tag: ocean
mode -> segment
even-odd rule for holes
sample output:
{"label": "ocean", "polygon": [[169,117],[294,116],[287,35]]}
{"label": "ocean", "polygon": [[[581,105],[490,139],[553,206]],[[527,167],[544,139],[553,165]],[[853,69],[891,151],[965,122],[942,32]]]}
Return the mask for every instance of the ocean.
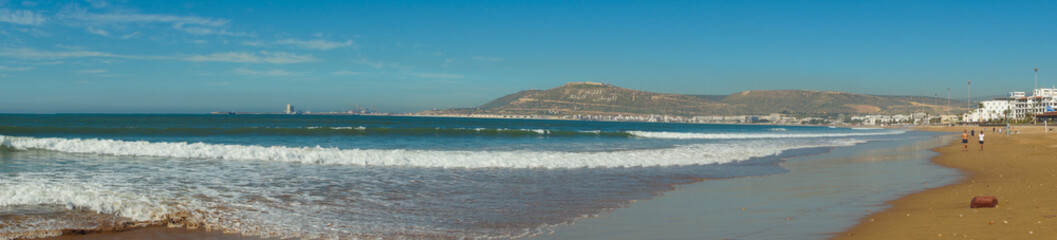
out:
{"label": "ocean", "polygon": [[353,238],[515,238],[547,235],[558,227],[651,199],[691,183],[789,174],[785,160],[863,144],[933,136],[893,129],[788,126],[602,122],[543,120],[366,116],[269,115],[145,115],[59,114],[55,115],[0,115],[0,239],[58,235],[73,230],[115,230],[150,225],[188,226],[251,236],[310,239]]}

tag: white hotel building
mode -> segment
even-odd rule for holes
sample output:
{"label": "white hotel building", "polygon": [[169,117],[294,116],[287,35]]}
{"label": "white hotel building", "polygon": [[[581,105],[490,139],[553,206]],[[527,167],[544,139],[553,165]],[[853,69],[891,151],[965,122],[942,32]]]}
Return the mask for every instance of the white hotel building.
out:
{"label": "white hotel building", "polygon": [[1010,119],[1028,119],[1034,115],[1044,113],[1047,106],[1053,106],[1057,109],[1057,89],[1053,88],[1042,88],[1033,90],[1033,95],[1029,97],[1025,95],[1025,92],[1010,92],[1006,98],[998,98],[991,100],[981,102],[982,107],[975,109],[970,112],[963,115],[963,121],[972,122],[979,122],[1004,120],[1006,117],[1005,113],[1008,109]]}

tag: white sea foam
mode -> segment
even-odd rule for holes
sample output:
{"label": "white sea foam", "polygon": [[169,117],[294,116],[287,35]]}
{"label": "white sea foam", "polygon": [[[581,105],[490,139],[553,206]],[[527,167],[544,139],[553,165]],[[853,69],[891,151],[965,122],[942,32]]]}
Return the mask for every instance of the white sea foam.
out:
{"label": "white sea foam", "polygon": [[105,214],[111,214],[126,217],[136,221],[149,221],[161,219],[163,215],[170,213],[168,208],[147,197],[123,192],[101,190],[88,184],[61,184],[39,183],[26,183],[15,185],[0,185],[0,193],[4,193],[4,197],[0,199],[0,206],[29,205],[38,205],[51,204],[64,205],[70,208],[84,208]]}
{"label": "white sea foam", "polygon": [[[472,130],[479,132],[482,131],[487,131],[508,132],[534,132],[541,135],[546,135],[551,133],[551,130],[543,129],[519,129],[499,128],[495,129],[483,128],[473,128]],[[455,128],[458,129],[465,129],[463,128]]]}
{"label": "white sea foam", "polygon": [[874,132],[836,133],[697,133],[675,132],[656,132],[634,131],[627,132],[637,137],[650,138],[673,139],[765,139],[788,138],[821,138],[830,137],[834,138],[841,137],[871,136],[901,134],[907,132],[904,130],[890,130],[892,131]]}
{"label": "white sea foam", "polygon": [[[601,152],[515,151],[466,151],[347,149],[312,147],[255,146],[177,142],[124,141],[105,139],[77,139],[18,137],[0,135],[0,145],[22,150],[37,149],[73,153],[96,154],[120,156],[138,156],[287,162],[315,164],[428,167],[451,168],[570,168],[674,166],[723,163],[776,154],[785,150],[797,148],[852,145],[862,141],[845,139],[833,139],[826,141],[802,142],[791,142],[768,141],[687,145],[672,148]],[[663,137],[683,137],[680,135],[663,135],[668,133],[661,133]],[[687,135],[691,137],[701,137],[701,135]]]}
{"label": "white sea foam", "polygon": [[549,134],[550,132],[550,130],[540,129],[521,129],[524,131],[530,131],[535,132],[542,135]]}
{"label": "white sea foam", "polygon": [[545,135],[550,134],[551,131],[546,129],[515,129],[502,128],[498,129],[494,129],[497,131],[503,131],[522,132],[534,132],[541,135]]}
{"label": "white sea foam", "polygon": [[352,129],[359,130],[366,130],[366,127],[361,126],[355,127],[324,127],[312,126],[308,126],[310,127],[306,127],[306,129],[317,129],[324,128],[340,130],[348,130]]}
{"label": "white sea foam", "polygon": [[350,130],[348,129],[362,130],[366,130],[366,127],[362,126],[357,126],[359,127],[331,127],[331,129]]}

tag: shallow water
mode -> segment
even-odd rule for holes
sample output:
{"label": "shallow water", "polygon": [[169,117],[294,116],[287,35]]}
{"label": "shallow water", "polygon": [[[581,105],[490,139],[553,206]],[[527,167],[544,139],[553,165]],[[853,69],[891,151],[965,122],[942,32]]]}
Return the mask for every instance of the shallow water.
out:
{"label": "shallow water", "polygon": [[861,217],[887,208],[886,202],[907,194],[956,182],[962,176],[955,170],[932,164],[927,160],[937,154],[930,149],[949,143],[954,137],[931,133],[911,132],[898,139],[877,141],[854,146],[837,148],[828,153],[792,158],[780,164],[789,173],[768,176],[712,180],[681,186],[659,198],[635,203],[598,218],[582,219],[573,225],[556,228],[553,234],[541,236],[535,239],[822,239],[855,225]]}

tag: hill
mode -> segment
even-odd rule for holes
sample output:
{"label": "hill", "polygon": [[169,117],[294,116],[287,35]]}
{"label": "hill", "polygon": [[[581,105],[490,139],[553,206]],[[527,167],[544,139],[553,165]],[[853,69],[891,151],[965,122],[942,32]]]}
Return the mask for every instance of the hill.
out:
{"label": "hill", "polygon": [[[946,113],[945,100],[929,97],[905,96],[881,96],[829,91],[789,90],[757,90],[740,92],[726,96],[708,95],[691,95],[656,93],[629,89],[606,84],[587,82],[577,82],[546,90],[526,90],[504,96],[473,109],[450,109],[448,113],[476,113],[526,115],[645,115],[653,114],[681,116],[724,115],[750,115],[778,113],[816,115],[821,114],[904,114],[916,112],[928,112],[932,114]],[[964,111],[965,107],[959,108],[952,106],[951,112]]]}
{"label": "hill", "polygon": [[498,114],[551,114],[555,115],[586,114],[596,115],[601,114],[613,115],[617,114],[632,115],[664,114],[669,115],[691,116],[709,114],[731,114],[735,112],[731,106],[703,98],[687,95],[654,93],[623,88],[605,84],[585,82],[567,84],[563,86],[546,90],[533,90],[523,91],[505,96],[479,107],[483,111]]}
{"label": "hill", "polygon": [[735,106],[745,114],[762,114],[784,112],[803,114],[837,113],[846,114],[905,114],[915,112],[925,112],[938,113],[942,111],[945,106],[933,105],[938,99],[926,97],[881,96],[829,91],[789,90],[761,90],[736,93],[724,98],[721,102]]}

